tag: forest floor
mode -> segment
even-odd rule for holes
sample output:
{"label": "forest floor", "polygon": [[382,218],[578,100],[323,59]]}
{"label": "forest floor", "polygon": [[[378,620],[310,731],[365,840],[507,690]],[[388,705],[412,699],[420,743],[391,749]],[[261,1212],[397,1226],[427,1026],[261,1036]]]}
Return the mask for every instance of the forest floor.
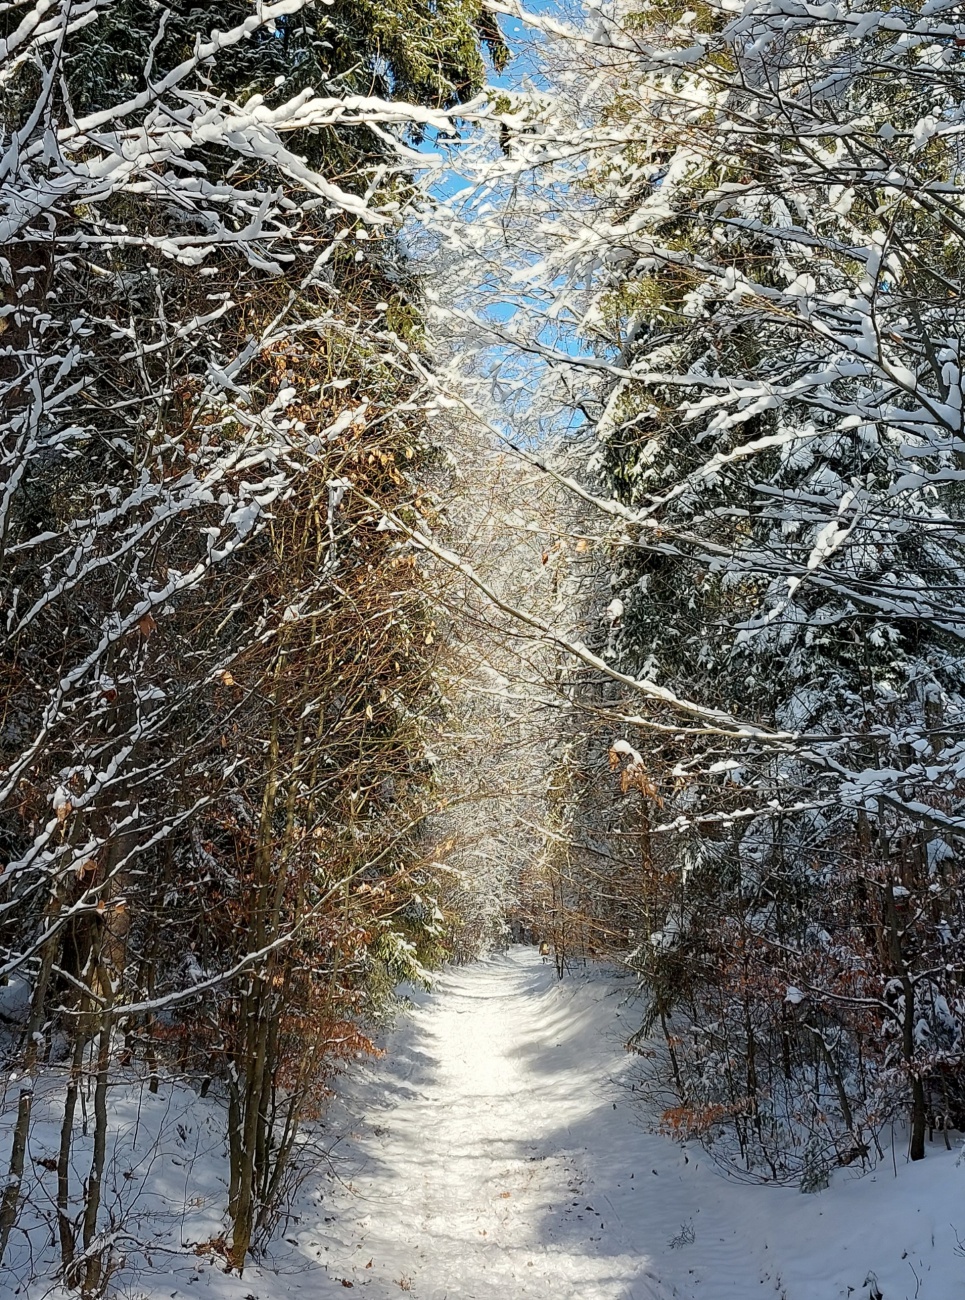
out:
{"label": "forest floor", "polygon": [[[952,1300],[965,1294],[965,1168],[937,1141],[920,1165],[891,1160],[863,1179],[844,1169],[822,1194],[746,1184],[722,1176],[698,1147],[684,1148],[649,1130],[652,1118],[632,1086],[636,1059],[622,1048],[638,1022],[639,1009],[626,999],[631,985],[602,972],[559,981],[533,950],[518,948],[502,956],[442,973],[432,994],[419,994],[387,1038],[385,1054],[348,1071],[321,1129],[332,1156],[306,1177],[269,1256],[239,1277],[224,1274],[222,1256],[205,1246],[223,1230],[223,1117],[219,1107],[184,1088],[112,1099],[122,1144],[113,1155],[115,1222],[125,1221],[129,1254],[115,1293],[136,1300],[330,1300],[352,1289],[373,1300],[513,1300],[549,1296],[553,1300],[838,1300]],[[53,1236],[39,1224],[28,1235],[33,1281],[18,1266],[0,1280],[0,1293],[38,1300],[64,1294],[39,1278],[53,1275]],[[41,1088],[34,1145],[54,1148],[56,1107],[46,1136]],[[47,1176],[42,1158],[30,1201],[40,1207]]]}

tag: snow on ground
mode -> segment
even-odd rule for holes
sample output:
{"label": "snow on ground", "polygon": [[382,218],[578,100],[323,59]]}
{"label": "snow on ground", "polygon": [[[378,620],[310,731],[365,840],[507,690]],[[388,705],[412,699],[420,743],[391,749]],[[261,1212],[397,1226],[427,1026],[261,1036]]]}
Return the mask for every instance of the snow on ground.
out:
{"label": "snow on ground", "polygon": [[625,1000],[626,983],[603,978],[557,982],[554,970],[527,948],[452,972],[394,1034],[386,1059],[364,1068],[338,1105],[355,1134],[344,1148],[346,1185],[335,1196],[335,1241],[301,1230],[306,1249],[322,1247],[330,1274],[364,1288],[369,1300],[397,1297],[402,1287],[420,1300],[507,1300],[548,1294],[568,1300],[744,1300],[756,1296],[801,1300],[873,1299],[875,1284],[886,1300],[945,1300],[965,1295],[965,1258],[956,1253],[957,1233],[965,1240],[965,1168],[939,1144],[919,1166],[902,1162],[861,1180],[843,1171],[829,1191],[817,1194],[736,1183],[721,1176],[697,1147],[685,1150],[652,1133],[624,1084],[634,1067],[622,1044],[636,1027],[638,1013]]}
{"label": "snow on ground", "polygon": [[[920,1165],[898,1164],[861,1179],[843,1170],[828,1191],[818,1194],[740,1184],[723,1178],[696,1147],[685,1150],[652,1133],[625,1084],[634,1067],[621,1045],[636,1026],[635,1011],[623,1001],[626,984],[602,975],[563,981],[528,948],[445,973],[389,1036],[384,1057],[355,1068],[344,1081],[324,1127],[336,1135],[334,1170],[307,1178],[270,1257],[238,1278],[224,1276],[218,1255],[194,1251],[221,1231],[220,1111],[181,1088],[134,1100],[119,1090],[115,1105],[123,1136],[115,1158],[118,1217],[126,1217],[123,1194],[134,1203],[129,1269],[117,1278],[119,1295],[154,1300],[329,1300],[355,1288],[370,1300],[518,1300],[550,1294],[554,1300],[744,1300],[759,1296],[797,1300],[948,1300],[965,1295],[965,1168],[938,1143]],[[55,1135],[53,1106],[47,1131],[42,1095],[32,1157]],[[18,1293],[30,1300],[54,1296],[54,1289],[36,1282]],[[30,1246],[36,1265],[47,1252],[39,1224]],[[167,1134],[161,1157],[144,1155],[158,1130]],[[47,1174],[39,1168],[31,1194],[39,1206]],[[12,1269],[0,1283],[0,1295],[17,1293]]]}

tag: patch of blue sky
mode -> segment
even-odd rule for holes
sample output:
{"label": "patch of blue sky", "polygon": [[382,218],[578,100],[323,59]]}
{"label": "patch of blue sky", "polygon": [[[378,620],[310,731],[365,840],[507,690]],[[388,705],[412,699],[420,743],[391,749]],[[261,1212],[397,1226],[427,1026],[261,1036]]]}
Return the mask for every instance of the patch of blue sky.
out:
{"label": "patch of blue sky", "polygon": [[[508,277],[502,294],[495,294],[487,301],[464,304],[484,327],[492,327],[492,343],[476,356],[474,370],[488,381],[495,401],[494,424],[506,438],[532,446],[580,429],[588,421],[577,393],[586,387],[588,374],[578,363],[598,361],[600,353],[590,347],[575,318],[550,320],[544,312],[556,286],[531,287],[519,280],[511,288]],[[427,173],[431,173],[429,191],[436,200],[464,210],[467,220],[472,221],[473,179],[460,166],[467,140],[430,129],[417,147],[427,155]],[[502,73],[492,72],[488,84],[496,91],[547,90],[551,88],[542,72],[540,32],[519,19],[501,14],[498,21],[512,56]],[[572,21],[576,15],[566,0],[528,0],[524,7],[530,14]],[[546,400],[547,389],[558,391],[558,401]],[[516,270],[526,264],[522,254]]]}
{"label": "patch of blue sky", "polygon": [[[511,56],[502,72],[491,69],[487,85],[493,88],[510,92],[525,88],[548,89],[548,83],[542,72],[539,48],[542,38],[540,33],[518,18],[500,14],[498,21]],[[434,129],[429,129],[419,147],[437,158],[440,152],[448,156],[453,166],[443,171],[434,180],[430,190],[436,197],[448,201],[456,197],[467,188],[468,180],[458,169],[459,142],[443,136]],[[535,16],[546,15],[557,17],[563,13],[559,0],[530,0],[525,9]]]}

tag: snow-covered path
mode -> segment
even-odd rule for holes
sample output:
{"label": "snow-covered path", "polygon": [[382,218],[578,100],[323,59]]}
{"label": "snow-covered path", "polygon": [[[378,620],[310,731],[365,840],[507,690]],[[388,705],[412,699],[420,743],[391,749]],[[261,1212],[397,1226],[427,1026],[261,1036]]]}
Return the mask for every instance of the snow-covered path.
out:
{"label": "snow-covered path", "polygon": [[[368,1294],[398,1296],[400,1287],[423,1300],[547,1295],[623,1300],[672,1294],[658,1286],[608,1191],[607,1148],[599,1141],[614,1117],[615,1081],[600,1071],[599,1024],[565,994],[550,997],[554,971],[523,951],[448,973],[438,989],[395,1035],[384,1067],[374,1067],[351,1101],[367,1101],[367,1124],[354,1143],[360,1164],[338,1206],[338,1225],[351,1228],[351,1256],[333,1262],[335,1274],[345,1259],[346,1281],[372,1284]],[[596,1042],[589,1061],[579,1049],[589,1027]],[[642,1198],[656,1191],[641,1184]]]}
{"label": "snow-covered path", "polygon": [[[636,1231],[629,1236],[610,1190],[612,1129],[625,1130],[628,1117],[616,1114],[615,1076],[600,1072],[599,1020],[586,1005],[575,1007],[565,987],[553,998],[554,972],[527,951],[448,973],[437,991],[396,1035],[384,1068],[369,1069],[367,1083],[352,1099],[357,1107],[363,1090],[367,1120],[351,1155],[360,1162],[337,1209],[340,1229],[352,1228],[332,1271],[357,1284],[370,1284],[369,1294],[398,1296],[400,1287],[423,1300],[474,1300],[546,1295],[622,1300],[672,1295],[658,1285],[645,1255],[641,1258]],[[636,1176],[616,1187],[636,1200]],[[589,1029],[593,1050],[588,1060],[580,1050]],[[660,1195],[641,1180],[640,1200]]]}

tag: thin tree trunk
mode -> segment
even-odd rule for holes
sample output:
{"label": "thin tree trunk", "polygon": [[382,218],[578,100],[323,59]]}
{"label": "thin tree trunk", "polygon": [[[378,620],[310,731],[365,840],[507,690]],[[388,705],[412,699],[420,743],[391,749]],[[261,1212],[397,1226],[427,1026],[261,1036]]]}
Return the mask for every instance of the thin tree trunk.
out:
{"label": "thin tree trunk", "polygon": [[[32,996],[23,1070],[7,1180],[0,1203],[0,1263],[2,1263],[18,1215],[32,1109],[34,1073],[38,1061],[42,1030],[46,1020],[47,993],[57,944],[57,935],[52,933],[43,946],[39,972]],[[57,907],[56,902],[48,911],[48,925],[52,922]]]}
{"label": "thin tree trunk", "polygon": [[57,1169],[57,1200],[58,1224],[62,1265],[66,1274],[73,1263],[76,1245],[76,1231],[69,1214],[69,1179],[74,1120],[81,1077],[86,1039],[79,1029],[75,1041],[70,1073],[66,1090]]}
{"label": "thin tree trunk", "polygon": [[[104,1265],[103,1252],[94,1249],[97,1232],[97,1223],[102,1197],[107,1146],[108,1120],[107,1100],[113,1020],[112,1008],[113,998],[111,994],[101,1016],[97,1042],[97,1062],[94,1097],[94,1140],[91,1167],[86,1190],[86,1202],[82,1227],[82,1240],[86,1263],[82,1294],[85,1300],[93,1300],[102,1293]],[[112,988],[110,973],[102,969],[102,988]]]}

